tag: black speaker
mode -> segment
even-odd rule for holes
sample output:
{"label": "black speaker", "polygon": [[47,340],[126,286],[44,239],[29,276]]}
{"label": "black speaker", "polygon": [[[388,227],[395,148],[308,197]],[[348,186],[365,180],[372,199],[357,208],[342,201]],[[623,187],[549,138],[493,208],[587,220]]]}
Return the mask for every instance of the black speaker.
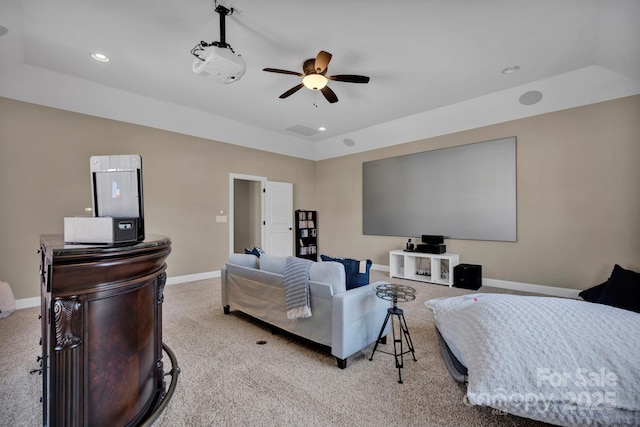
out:
{"label": "black speaker", "polygon": [[438,235],[422,235],[421,239],[422,243],[431,245],[435,245],[444,244],[444,236]]}
{"label": "black speaker", "polygon": [[476,290],[482,286],[482,265],[466,264],[460,264],[454,267],[454,287]]}

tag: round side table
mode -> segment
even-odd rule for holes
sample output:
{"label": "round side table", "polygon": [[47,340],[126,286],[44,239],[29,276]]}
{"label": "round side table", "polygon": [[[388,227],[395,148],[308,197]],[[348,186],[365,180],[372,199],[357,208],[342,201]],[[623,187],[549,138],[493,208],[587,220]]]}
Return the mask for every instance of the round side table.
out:
{"label": "round side table", "polygon": [[[384,353],[394,355],[399,377],[398,383],[403,384],[401,370],[403,367],[403,358],[404,354],[411,353],[414,361],[417,361],[412,341],[408,329],[404,315],[403,310],[397,307],[397,302],[405,302],[414,301],[416,290],[410,286],[385,283],[375,287],[376,296],[385,300],[392,301],[393,306],[389,308],[372,353],[370,360],[371,361],[381,341],[386,325],[391,317],[391,326],[394,348],[394,353],[378,350]],[[405,352],[403,342],[405,341],[408,349]],[[396,328],[394,318],[397,318],[398,327]],[[396,329],[398,330],[396,335]]]}

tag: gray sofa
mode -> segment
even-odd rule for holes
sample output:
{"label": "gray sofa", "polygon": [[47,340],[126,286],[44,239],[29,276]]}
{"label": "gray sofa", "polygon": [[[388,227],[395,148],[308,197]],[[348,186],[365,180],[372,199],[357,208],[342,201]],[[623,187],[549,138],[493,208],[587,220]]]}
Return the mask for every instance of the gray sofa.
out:
{"label": "gray sofa", "polygon": [[[260,258],[247,254],[231,254],[221,273],[222,293],[222,305],[226,314],[233,310],[238,310],[278,328],[331,348],[331,354],[335,356],[339,367],[343,369],[347,366],[347,358],[376,341],[390,304],[375,296],[374,287],[382,282],[373,283],[346,291],[345,267],[337,262],[317,262],[312,264],[309,273],[309,285],[312,316],[293,321],[287,319],[283,282],[283,274],[286,258],[264,254]],[[387,330],[382,334],[385,338],[389,328],[387,324]]]}

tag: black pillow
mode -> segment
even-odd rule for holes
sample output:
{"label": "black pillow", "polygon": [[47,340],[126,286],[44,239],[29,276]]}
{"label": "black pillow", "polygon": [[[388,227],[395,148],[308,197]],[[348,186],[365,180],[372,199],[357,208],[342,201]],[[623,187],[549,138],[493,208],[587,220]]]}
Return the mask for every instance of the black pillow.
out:
{"label": "black pillow", "polygon": [[596,303],[599,302],[600,295],[601,295],[604,288],[607,284],[607,280],[605,282],[593,287],[586,290],[580,291],[579,295],[583,300]]}
{"label": "black pillow", "polygon": [[348,290],[367,285],[369,282],[369,275],[372,264],[372,260],[366,260],[366,273],[359,273],[359,269],[360,261],[354,259],[344,258],[336,258],[321,254],[322,261],[333,261],[342,263],[344,265],[346,276],[346,289]]}
{"label": "black pillow", "polygon": [[625,269],[616,264],[609,279],[606,283],[598,300],[599,303],[608,305],[633,311],[640,313],[640,273]]}

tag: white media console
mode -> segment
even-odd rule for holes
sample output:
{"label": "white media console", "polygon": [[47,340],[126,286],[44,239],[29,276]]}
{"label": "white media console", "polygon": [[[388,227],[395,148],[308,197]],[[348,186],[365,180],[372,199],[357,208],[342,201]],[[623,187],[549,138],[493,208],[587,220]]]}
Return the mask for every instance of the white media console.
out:
{"label": "white media console", "polygon": [[459,264],[459,255],[449,253],[435,254],[398,250],[394,250],[389,253],[389,263],[390,277],[447,285],[450,287],[453,285],[453,271],[455,266]]}

